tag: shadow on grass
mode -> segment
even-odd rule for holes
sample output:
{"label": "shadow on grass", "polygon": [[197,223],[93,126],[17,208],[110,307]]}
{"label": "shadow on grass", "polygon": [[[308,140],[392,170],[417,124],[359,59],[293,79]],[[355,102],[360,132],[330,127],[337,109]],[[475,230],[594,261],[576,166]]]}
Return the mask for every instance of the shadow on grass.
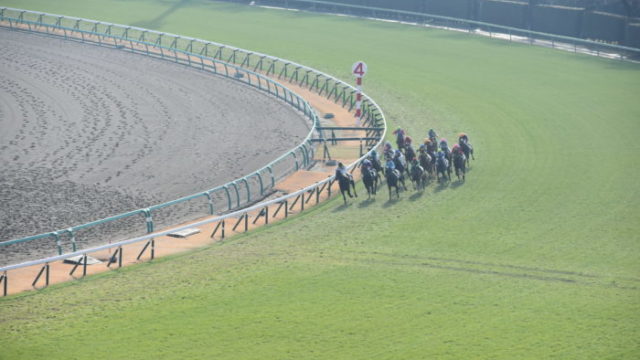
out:
{"label": "shadow on grass", "polygon": [[349,203],[344,203],[337,207],[332,210],[334,212],[338,212],[343,211],[347,209],[352,206],[353,203],[351,202],[347,202]]}
{"label": "shadow on grass", "polygon": [[424,194],[424,190],[422,190],[417,192],[416,192],[409,197],[410,202],[411,201],[415,201],[421,199]]}
{"label": "shadow on grass", "polygon": [[383,206],[384,208],[388,208],[393,206],[400,202],[401,199],[397,197],[393,196],[395,197],[393,197],[385,202]]}
{"label": "shadow on grass", "polygon": [[450,181],[443,181],[438,183],[434,190],[436,193],[444,190],[448,188],[450,183],[448,182]]}
{"label": "shadow on grass", "polygon": [[182,0],[175,3],[168,8],[163,12],[153,19],[136,22],[132,24],[133,26],[151,29],[158,29],[162,27],[166,19],[173,14],[178,10],[192,4],[193,0]]}
{"label": "shadow on grass", "polygon": [[370,198],[360,202],[358,205],[359,208],[365,208],[370,206],[371,204],[375,203],[376,199],[375,197],[372,197]]}
{"label": "shadow on grass", "polygon": [[466,180],[456,180],[452,182],[451,182],[450,186],[452,189],[456,189],[461,186],[464,185],[465,181]]}

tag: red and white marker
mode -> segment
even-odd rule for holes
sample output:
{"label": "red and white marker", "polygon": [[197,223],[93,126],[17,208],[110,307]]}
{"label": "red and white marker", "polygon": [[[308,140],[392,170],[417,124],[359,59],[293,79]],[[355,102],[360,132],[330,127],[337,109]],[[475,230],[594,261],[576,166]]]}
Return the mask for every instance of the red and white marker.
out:
{"label": "red and white marker", "polygon": [[362,95],[362,88],[361,90],[362,83],[362,79],[365,75],[367,71],[367,64],[361,61],[357,61],[359,62],[354,63],[352,67],[352,72],[356,78],[356,90],[357,88],[356,97],[356,111],[355,116],[357,119],[358,126],[360,123],[360,118],[362,115],[361,109]]}

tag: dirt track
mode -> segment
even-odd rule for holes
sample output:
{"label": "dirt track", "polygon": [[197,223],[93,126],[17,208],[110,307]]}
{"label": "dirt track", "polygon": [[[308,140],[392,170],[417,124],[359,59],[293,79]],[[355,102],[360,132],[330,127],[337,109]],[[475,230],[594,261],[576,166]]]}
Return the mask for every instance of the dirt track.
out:
{"label": "dirt track", "polygon": [[[257,169],[299,143],[309,131],[307,121],[289,106],[245,85],[169,62],[116,50],[2,29],[0,35],[0,198],[0,240],[6,240],[66,227],[166,201],[214,187]],[[0,249],[0,263],[15,263],[17,259],[5,260],[16,253]]]}

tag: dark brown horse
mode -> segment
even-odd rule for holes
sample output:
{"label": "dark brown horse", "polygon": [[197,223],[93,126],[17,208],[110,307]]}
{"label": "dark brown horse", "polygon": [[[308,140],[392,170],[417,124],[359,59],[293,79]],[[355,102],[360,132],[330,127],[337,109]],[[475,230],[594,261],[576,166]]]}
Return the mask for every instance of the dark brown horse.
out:
{"label": "dark brown horse", "polygon": [[463,151],[461,150],[459,151],[455,151],[453,154],[453,161],[454,165],[455,173],[459,181],[462,177],[463,182],[465,180],[466,168],[466,162],[467,160],[465,155]]}
{"label": "dark brown horse", "polygon": [[345,204],[347,203],[347,201],[345,193],[347,193],[351,199],[353,196],[350,190],[353,189],[355,197],[357,197],[356,189],[355,187],[355,183],[352,176],[346,170],[346,169],[342,163],[339,163],[337,170],[336,168],[335,178],[338,182],[341,193]]}

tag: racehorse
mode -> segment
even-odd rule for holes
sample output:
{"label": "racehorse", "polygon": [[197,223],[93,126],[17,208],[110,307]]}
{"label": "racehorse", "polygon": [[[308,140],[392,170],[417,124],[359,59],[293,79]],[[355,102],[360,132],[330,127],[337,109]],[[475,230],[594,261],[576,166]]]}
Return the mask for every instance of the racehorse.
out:
{"label": "racehorse", "polygon": [[440,174],[442,174],[442,178],[446,180],[450,180],[450,175],[448,171],[449,167],[449,162],[444,153],[443,152],[439,152],[437,156],[436,163],[436,176],[438,181],[440,181]]}
{"label": "racehorse", "polygon": [[368,199],[370,200],[372,193],[375,197],[377,188],[378,180],[378,176],[377,172],[372,165],[363,165],[361,169],[363,182],[367,191],[368,195]]}
{"label": "racehorse", "polygon": [[465,155],[463,151],[455,151],[453,154],[453,161],[454,165],[455,173],[459,181],[461,176],[463,181],[465,180],[466,166],[466,162],[467,160]]}
{"label": "racehorse", "polygon": [[411,168],[411,180],[414,185],[414,190],[422,190],[426,187],[427,177],[426,171],[424,169],[418,162],[417,160],[413,160]]}
{"label": "racehorse", "polygon": [[393,134],[396,135],[396,143],[398,147],[398,149],[403,149],[405,145],[405,131],[400,128],[396,128],[398,129],[394,131]]}
{"label": "racehorse", "polygon": [[469,159],[470,157],[475,160],[473,153],[473,148],[471,144],[465,141],[460,140],[462,141],[459,141],[459,144],[466,158],[466,163],[468,167],[469,164]]}
{"label": "racehorse", "polygon": [[406,171],[408,175],[410,175],[406,165],[406,160],[403,155],[399,150],[396,150],[396,152],[393,159],[394,164],[396,169],[404,176],[404,172]]}
{"label": "racehorse", "polygon": [[381,163],[379,158],[377,157],[372,156],[368,159],[371,161],[372,168],[376,171],[377,181],[381,181],[381,176],[384,175],[384,170]]}
{"label": "racehorse", "polygon": [[407,162],[407,163],[411,164],[416,157],[416,153],[412,146],[410,144],[406,144],[405,147],[405,159]]}
{"label": "racehorse", "polygon": [[396,169],[387,168],[385,174],[388,187],[389,191],[389,198],[391,201],[392,195],[392,187],[395,187],[397,197],[400,198],[399,193],[399,184],[401,184],[406,191],[406,186],[404,180],[404,176],[401,172]]}
{"label": "racehorse", "polygon": [[347,202],[345,192],[352,198],[353,197],[350,190],[352,188],[354,192],[355,197],[357,197],[356,189],[355,187],[355,183],[352,176],[346,170],[343,164],[339,163],[338,167],[336,170],[335,178],[337,179],[341,193],[343,197],[345,205]]}
{"label": "racehorse", "polygon": [[432,157],[425,151],[421,151],[418,153],[420,153],[418,157],[420,165],[429,175],[430,177],[433,176],[434,169],[434,165],[435,165]]}

